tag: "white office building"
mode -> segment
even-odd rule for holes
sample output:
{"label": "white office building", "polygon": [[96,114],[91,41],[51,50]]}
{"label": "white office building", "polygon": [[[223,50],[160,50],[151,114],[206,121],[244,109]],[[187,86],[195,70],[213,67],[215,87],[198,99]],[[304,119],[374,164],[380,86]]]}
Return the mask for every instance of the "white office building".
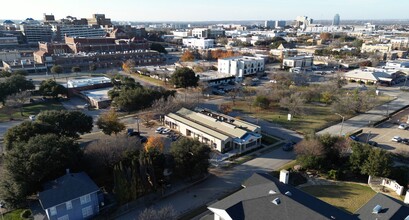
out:
{"label": "white office building", "polygon": [[96,28],[89,27],[88,25],[62,25],[64,26],[58,25],[52,25],[52,31],[54,32],[54,36],[55,40],[64,40],[65,36],[74,37],[87,37],[85,38],[92,37],[102,37],[106,35],[107,33],[104,29]]}
{"label": "white office building", "polygon": [[210,33],[209,29],[205,28],[194,28],[192,31],[192,36],[198,38],[208,38],[209,36],[209,31]]}
{"label": "white office building", "polygon": [[264,58],[254,57],[242,56],[244,57],[234,57],[222,59],[218,59],[218,70],[219,72],[229,74],[237,77],[238,78],[242,78],[246,76],[255,74],[259,72],[263,72],[265,68],[265,62]]}
{"label": "white office building", "polygon": [[216,150],[223,153],[231,151],[229,152],[241,153],[261,146],[261,127],[226,115],[208,110],[198,108],[194,111],[184,108],[183,108],[176,112],[167,114],[164,119],[165,125],[173,130],[175,130],[187,137],[194,138]]}
{"label": "white office building", "polygon": [[191,48],[200,49],[206,49],[213,48],[215,43],[214,39],[207,39],[199,38],[201,39],[193,38],[184,38],[182,41],[184,46]]}

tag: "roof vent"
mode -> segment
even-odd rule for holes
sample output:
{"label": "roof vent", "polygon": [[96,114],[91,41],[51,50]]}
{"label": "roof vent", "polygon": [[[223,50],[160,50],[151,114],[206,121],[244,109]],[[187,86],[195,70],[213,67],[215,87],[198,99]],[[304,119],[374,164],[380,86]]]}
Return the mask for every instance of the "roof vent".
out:
{"label": "roof vent", "polygon": [[284,195],[291,196],[292,196],[292,193],[289,191],[288,191],[284,193],[286,194]]}
{"label": "roof vent", "polygon": [[270,190],[269,193],[271,195],[276,194],[276,191],[272,190]]}
{"label": "roof vent", "polygon": [[278,205],[281,203],[280,199],[279,198],[275,198],[272,202],[273,204]]}
{"label": "roof vent", "polygon": [[379,214],[381,212],[382,208],[382,206],[378,205],[377,205],[373,208],[373,212],[371,213],[375,214]]}

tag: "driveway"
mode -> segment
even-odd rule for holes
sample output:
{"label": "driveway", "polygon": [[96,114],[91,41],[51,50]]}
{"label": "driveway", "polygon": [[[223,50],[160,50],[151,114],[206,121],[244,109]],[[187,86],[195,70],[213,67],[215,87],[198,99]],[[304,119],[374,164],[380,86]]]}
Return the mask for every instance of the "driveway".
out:
{"label": "driveway", "polygon": [[[295,158],[294,152],[287,152],[277,149],[245,163],[228,170],[218,168],[211,171],[212,175],[204,181],[190,188],[172,195],[153,204],[149,207],[156,209],[170,205],[180,214],[186,213],[199,207],[213,202],[227,194],[232,192],[240,187],[242,182],[249,177],[255,172],[269,172],[274,170],[289,162]],[[140,207],[115,219],[127,220],[134,219],[147,207]]]}

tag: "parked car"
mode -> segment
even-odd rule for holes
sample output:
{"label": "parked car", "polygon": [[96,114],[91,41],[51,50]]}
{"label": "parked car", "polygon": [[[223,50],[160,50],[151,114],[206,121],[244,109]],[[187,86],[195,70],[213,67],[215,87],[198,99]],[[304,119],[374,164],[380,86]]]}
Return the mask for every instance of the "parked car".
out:
{"label": "parked car", "polygon": [[350,138],[350,139],[354,141],[359,141],[359,138],[356,136],[352,135],[348,137]]}
{"label": "parked car", "polygon": [[399,129],[406,130],[408,128],[408,124],[404,123],[403,123],[399,125],[398,128]]}
{"label": "parked car", "polygon": [[408,145],[409,145],[409,139],[405,138],[402,138],[401,143]]}
{"label": "parked car", "polygon": [[171,130],[168,128],[166,128],[162,130],[161,134],[166,134],[170,132]]}
{"label": "parked car", "polygon": [[401,142],[402,140],[403,139],[399,136],[395,136],[390,140],[396,142]]}
{"label": "parked car", "polygon": [[289,142],[285,144],[282,148],[284,151],[292,151],[294,147],[294,143],[293,142]]}
{"label": "parked car", "polygon": [[158,127],[155,131],[155,133],[162,133],[162,131],[166,128],[162,127]]}
{"label": "parked car", "polygon": [[36,115],[30,115],[29,118],[31,121],[35,121],[36,117]]}

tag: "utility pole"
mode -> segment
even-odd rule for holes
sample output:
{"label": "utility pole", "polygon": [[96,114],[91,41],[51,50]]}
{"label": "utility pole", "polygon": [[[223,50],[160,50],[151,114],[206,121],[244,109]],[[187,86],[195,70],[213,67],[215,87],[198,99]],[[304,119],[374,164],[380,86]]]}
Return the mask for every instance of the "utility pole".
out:
{"label": "utility pole", "polygon": [[339,136],[342,136],[342,133],[344,121],[345,117],[338,113],[334,113],[337,115],[341,117],[342,119],[340,132]]}

